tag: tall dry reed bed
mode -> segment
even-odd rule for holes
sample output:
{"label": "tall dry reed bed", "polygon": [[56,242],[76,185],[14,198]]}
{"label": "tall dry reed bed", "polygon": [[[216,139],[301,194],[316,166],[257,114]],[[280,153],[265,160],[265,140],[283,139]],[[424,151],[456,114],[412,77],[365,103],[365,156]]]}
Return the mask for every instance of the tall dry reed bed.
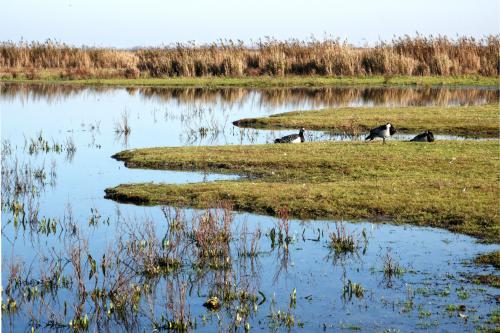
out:
{"label": "tall dry reed bed", "polygon": [[4,42],[0,44],[0,71],[5,75],[15,76],[22,74],[30,78],[36,78],[41,70],[54,70],[61,78],[120,77],[176,77],[227,76],[233,77],[267,75],[279,76],[290,75],[337,75],[348,76],[371,75],[471,75],[498,76],[500,72],[500,35],[492,35],[479,39],[464,36],[453,40],[447,37],[419,36],[414,37],[406,36],[397,38],[389,42],[380,42],[372,47],[356,47],[338,39],[333,39],[301,41],[297,40],[279,41],[272,39],[261,40],[250,45],[241,42],[225,41],[208,45],[198,46],[192,43],[153,48],[144,48],[133,50],[85,47],[78,48],[49,40],[44,43],[35,42],[27,43]]}

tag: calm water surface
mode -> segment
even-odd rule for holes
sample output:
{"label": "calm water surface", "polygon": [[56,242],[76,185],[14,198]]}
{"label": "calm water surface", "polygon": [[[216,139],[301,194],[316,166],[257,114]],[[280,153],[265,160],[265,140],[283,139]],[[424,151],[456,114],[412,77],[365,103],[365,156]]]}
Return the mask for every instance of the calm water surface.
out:
{"label": "calm water surface", "polygon": [[[232,228],[235,235],[248,234],[250,239],[260,229],[258,256],[240,256],[243,241],[236,239],[230,245],[231,269],[195,269],[187,263],[179,271],[150,280],[136,275],[131,282],[139,286],[149,285],[149,291],[140,293],[139,306],[128,313],[126,320],[115,313],[97,314],[97,306],[90,296],[81,304],[77,283],[64,285],[60,276],[57,291],[42,283],[49,267],[62,262],[62,276],[74,274],[74,269],[68,258],[75,243],[84,244],[100,266],[104,254],[112,255],[121,237],[128,238],[134,231],[151,225],[160,241],[168,230],[168,222],[161,208],[120,204],[104,199],[104,189],[123,183],[146,182],[186,183],[231,179],[237,176],[198,173],[128,169],[109,157],[120,150],[140,147],[266,143],[290,131],[243,130],[232,126],[234,120],[295,110],[342,106],[470,105],[498,102],[498,89],[377,88],[279,89],[213,89],[87,88],[70,86],[2,84],[0,96],[2,150],[2,267],[3,305],[12,297],[18,310],[3,313],[2,327],[5,331],[24,332],[34,328],[41,331],[70,330],[68,325],[79,313],[88,317],[91,331],[149,331],[164,318],[174,318],[182,308],[199,331],[227,331],[231,326],[243,331],[246,322],[252,330],[287,330],[283,313],[293,317],[292,331],[337,331],[342,328],[366,331],[414,331],[420,329],[439,331],[469,331],[484,325],[499,300],[498,289],[468,283],[467,275],[493,272],[492,268],[479,268],[468,263],[476,254],[499,249],[497,245],[477,244],[473,238],[441,230],[365,222],[344,224],[362,243],[356,254],[337,257],[327,246],[328,234],[336,229],[331,221],[290,221],[290,243],[285,251],[283,246],[271,247],[269,232],[279,224],[280,219],[244,213],[235,213]],[[243,300],[213,313],[201,305],[222,285],[229,285],[237,292],[246,291],[259,298],[247,314],[243,309]],[[29,192],[15,196],[12,181],[15,173],[19,179],[29,179]],[[390,278],[382,271],[389,258],[398,264],[404,273]],[[309,132],[308,140],[350,140],[354,138]],[[344,292],[350,282],[362,285],[365,293],[358,297]],[[125,114],[132,132],[127,136],[115,132]],[[182,213],[189,222],[204,212],[186,209]],[[14,203],[22,204],[26,218],[24,226],[14,207]],[[33,142],[46,142],[50,151],[29,148]],[[47,232],[43,219],[56,219],[57,226]],[[95,290],[94,279],[84,279],[87,291]],[[92,265],[86,255],[80,260],[87,271]],[[290,295],[296,289],[296,307],[290,305]],[[107,281],[101,277],[98,285],[105,289],[110,287]]]}

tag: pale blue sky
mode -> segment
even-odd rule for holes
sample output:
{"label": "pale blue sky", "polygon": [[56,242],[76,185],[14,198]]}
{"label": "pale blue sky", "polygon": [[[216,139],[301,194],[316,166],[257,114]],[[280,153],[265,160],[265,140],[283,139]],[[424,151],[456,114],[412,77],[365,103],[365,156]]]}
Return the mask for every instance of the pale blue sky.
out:
{"label": "pale blue sky", "polygon": [[303,39],[313,35],[320,39],[326,35],[337,36],[359,45],[406,34],[414,35],[416,31],[425,35],[465,35],[477,37],[499,33],[499,0],[353,0],[337,1],[315,0],[257,0],[245,1],[183,0],[177,1],[153,0],[0,0],[0,41],[43,40],[50,38],[76,45],[127,47],[159,45],[194,40],[198,43],[212,42],[222,38],[242,39],[246,42],[266,36],[272,36],[278,39],[298,38]]}

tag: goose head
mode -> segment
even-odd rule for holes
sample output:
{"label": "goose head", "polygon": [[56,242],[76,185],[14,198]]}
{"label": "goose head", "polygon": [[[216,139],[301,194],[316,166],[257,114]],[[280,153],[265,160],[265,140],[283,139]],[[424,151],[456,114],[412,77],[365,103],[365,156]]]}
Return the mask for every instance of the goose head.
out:
{"label": "goose head", "polygon": [[386,127],[389,131],[390,135],[394,135],[396,133],[396,129],[395,128],[391,123],[387,123],[386,126]]}
{"label": "goose head", "polygon": [[434,137],[432,132],[429,130],[427,130],[426,133],[427,140],[428,142],[432,142],[434,141]]}

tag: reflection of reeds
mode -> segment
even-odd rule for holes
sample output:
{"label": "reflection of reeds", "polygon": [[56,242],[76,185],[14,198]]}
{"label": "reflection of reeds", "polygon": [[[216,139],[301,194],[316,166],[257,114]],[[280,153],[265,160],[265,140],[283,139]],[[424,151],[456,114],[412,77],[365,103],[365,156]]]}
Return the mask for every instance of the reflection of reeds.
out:
{"label": "reflection of reeds", "polygon": [[[205,112],[216,107],[224,110],[236,106],[240,103],[252,102],[265,108],[272,108],[285,107],[293,109],[351,106],[367,105],[408,106],[457,105],[469,105],[490,103],[496,103],[500,97],[500,91],[496,89],[476,89],[454,88],[424,87],[374,87],[368,88],[360,87],[290,88],[255,89],[251,88],[226,88],[214,89],[192,88],[164,88],[144,87],[134,89],[142,98],[156,100],[161,103],[175,102],[182,106],[189,106],[188,113],[194,113],[189,110],[199,108],[199,103],[205,106]],[[0,89],[0,98],[6,100],[23,99],[36,101],[44,100],[54,104],[63,99],[73,98],[83,93],[104,94],[117,88],[103,87],[83,87],[68,85],[19,84],[1,84]]]}
{"label": "reflection of reeds", "polygon": [[499,75],[498,58],[500,38],[493,35],[480,39],[465,37],[450,39],[446,37],[425,37],[418,35],[414,37],[407,36],[394,39],[390,42],[380,42],[373,47],[358,48],[337,39],[298,41],[299,40],[278,41],[268,37],[251,45],[245,45],[241,42],[226,41],[209,45],[178,44],[169,47],[132,50],[122,50],[98,48],[77,48],[51,41],[44,42],[21,43],[4,42],[0,44],[0,66],[4,76],[17,77],[21,75],[34,79],[39,77],[41,69],[53,69],[61,78],[73,79],[95,77],[120,77],[135,78],[140,76],[169,77],[231,76],[235,77],[265,75],[281,76],[288,75],[339,75],[344,76],[367,75],[450,75],[477,74],[495,76]]}

